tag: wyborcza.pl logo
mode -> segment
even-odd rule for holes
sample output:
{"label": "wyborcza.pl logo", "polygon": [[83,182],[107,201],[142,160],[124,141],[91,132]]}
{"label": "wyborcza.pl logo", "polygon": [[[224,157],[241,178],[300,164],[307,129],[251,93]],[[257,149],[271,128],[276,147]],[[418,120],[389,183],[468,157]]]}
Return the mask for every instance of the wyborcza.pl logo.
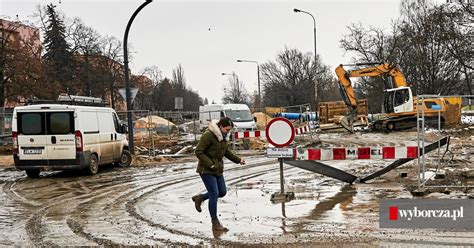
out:
{"label": "wyborcza.pl logo", "polygon": [[425,210],[419,210],[416,206],[412,209],[400,209],[396,206],[389,206],[389,220],[394,221],[398,220],[399,215],[401,219],[406,219],[410,221],[415,218],[452,218],[452,220],[456,220],[458,218],[463,218],[463,206],[456,210],[449,210],[445,209],[441,210],[440,209],[434,210],[435,209]]}
{"label": "wyborcza.pl logo", "polygon": [[474,200],[470,199],[424,199],[420,200],[398,199],[393,200],[382,200],[380,204],[379,217],[379,224],[381,228],[449,228],[474,229]]}

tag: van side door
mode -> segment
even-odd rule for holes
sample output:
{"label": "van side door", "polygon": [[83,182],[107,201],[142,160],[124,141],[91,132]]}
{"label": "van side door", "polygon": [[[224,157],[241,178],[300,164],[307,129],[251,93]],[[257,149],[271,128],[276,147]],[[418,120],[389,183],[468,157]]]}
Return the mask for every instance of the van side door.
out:
{"label": "van side door", "polygon": [[84,148],[85,156],[90,156],[90,154],[95,153],[100,157],[101,151],[100,149],[99,134],[100,136],[98,119],[97,110],[93,109],[94,110],[81,110],[78,118],[78,122],[81,125],[80,130],[83,131],[83,144]]}
{"label": "van side door", "polygon": [[99,127],[99,141],[100,149],[101,153],[99,158],[100,164],[113,163],[114,159],[115,129],[112,116],[110,111],[104,110],[100,110],[97,112]]}
{"label": "van side door", "polygon": [[112,116],[114,124],[115,131],[114,138],[114,148],[113,146],[114,152],[114,161],[119,161],[120,159],[123,147],[122,146],[122,140],[126,139],[125,135],[122,131],[121,129],[121,125],[118,117],[115,112],[112,112]]}
{"label": "van side door", "polygon": [[46,112],[46,139],[49,165],[72,165],[76,164],[76,157],[75,134],[74,136],[75,128],[74,111],[59,111],[57,112]]}

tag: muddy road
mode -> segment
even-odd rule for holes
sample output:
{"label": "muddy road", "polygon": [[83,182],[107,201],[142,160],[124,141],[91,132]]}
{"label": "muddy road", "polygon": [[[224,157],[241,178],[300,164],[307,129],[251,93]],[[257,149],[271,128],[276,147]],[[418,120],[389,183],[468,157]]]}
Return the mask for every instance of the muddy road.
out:
{"label": "muddy road", "polygon": [[[195,162],[178,163],[143,167],[119,168],[112,166],[102,167],[98,175],[92,176],[75,172],[44,172],[39,180],[27,178],[23,172],[10,168],[0,168],[0,246],[21,246],[158,245],[274,245],[283,247],[289,245],[354,246],[386,246],[390,247],[411,246],[474,246],[474,232],[470,230],[400,229],[379,229],[378,224],[378,205],[381,198],[413,198],[405,188],[408,178],[396,178],[397,171],[390,172],[383,180],[375,180],[371,183],[350,185],[297,168],[285,165],[285,189],[296,193],[296,199],[285,203],[270,203],[271,194],[280,191],[279,166],[276,160],[263,157],[247,157],[247,166],[241,166],[226,162],[226,181],[228,189],[227,195],[219,201],[219,218],[231,230],[226,233],[212,233],[207,204],[203,204],[203,213],[196,212],[190,197],[204,189],[201,180],[195,172]],[[361,172],[373,167],[383,167],[383,162],[363,161],[358,163]],[[449,196],[455,198],[465,198],[466,194],[460,193]],[[339,168],[345,167],[351,172],[350,165],[339,162]]]}

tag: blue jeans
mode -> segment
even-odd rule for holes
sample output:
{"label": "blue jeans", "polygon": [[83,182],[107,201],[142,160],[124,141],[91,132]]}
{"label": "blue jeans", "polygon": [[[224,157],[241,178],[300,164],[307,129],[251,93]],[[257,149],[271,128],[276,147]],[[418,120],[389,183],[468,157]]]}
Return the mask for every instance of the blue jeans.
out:
{"label": "blue jeans", "polygon": [[208,192],[201,194],[203,201],[209,199],[208,206],[212,221],[217,219],[217,202],[218,198],[224,197],[227,193],[225,181],[223,175],[219,176],[212,175],[208,174],[200,174],[201,178],[205,185]]}

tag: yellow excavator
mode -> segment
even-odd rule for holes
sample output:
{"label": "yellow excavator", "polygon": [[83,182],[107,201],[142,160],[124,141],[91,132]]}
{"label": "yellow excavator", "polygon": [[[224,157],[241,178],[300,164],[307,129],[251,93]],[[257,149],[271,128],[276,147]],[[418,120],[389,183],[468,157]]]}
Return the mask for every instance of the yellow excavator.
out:
{"label": "yellow excavator", "polygon": [[[379,131],[390,131],[409,128],[416,127],[416,118],[417,112],[416,107],[417,103],[422,107],[428,124],[433,124],[438,122],[438,114],[440,114],[440,121],[442,125],[447,124],[455,124],[460,123],[460,106],[457,104],[452,104],[447,99],[441,98],[433,98],[425,99],[423,105],[420,100],[414,98],[411,90],[407,83],[404,75],[399,68],[395,65],[387,63],[358,63],[347,65],[339,65],[335,70],[337,76],[340,84],[340,89],[342,97],[349,110],[347,115],[342,118],[340,124],[350,132],[354,132],[353,125],[356,118],[357,99],[351,84],[350,77],[362,77],[389,76],[392,81],[392,88],[384,90],[383,112],[385,113],[372,123],[372,129]],[[345,71],[344,66],[367,66],[367,67],[355,70]],[[437,108],[432,108],[435,104]]]}

